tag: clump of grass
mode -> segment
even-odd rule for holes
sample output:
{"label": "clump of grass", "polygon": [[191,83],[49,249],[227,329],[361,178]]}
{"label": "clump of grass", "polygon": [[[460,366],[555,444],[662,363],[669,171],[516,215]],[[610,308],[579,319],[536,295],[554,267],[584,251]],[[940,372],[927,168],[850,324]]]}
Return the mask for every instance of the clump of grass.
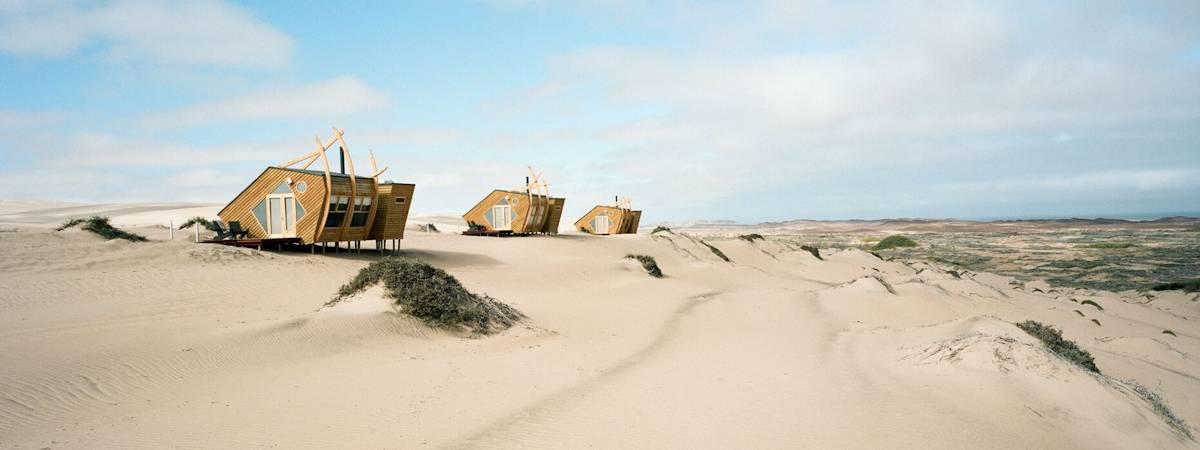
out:
{"label": "clump of grass", "polygon": [[1079,310],[1074,310],[1078,315],[1082,317],[1086,317],[1084,313]]}
{"label": "clump of grass", "polygon": [[668,232],[668,233],[672,232],[671,228],[664,226],[656,226],[650,234],[654,234],[660,232]]}
{"label": "clump of grass", "polygon": [[1096,325],[1099,326],[1101,326],[1101,324],[1098,320],[1093,318],[1091,321],[1092,322]]}
{"label": "clump of grass", "polygon": [[1063,338],[1060,330],[1036,321],[1028,320],[1015,325],[1032,336],[1039,339],[1051,352],[1085,369],[1097,374],[1101,372],[1095,364],[1093,356],[1074,342]]}
{"label": "clump of grass", "polygon": [[1097,243],[1076,244],[1074,248],[1099,249],[1124,249],[1134,247],[1135,244],[1128,242],[1095,242]]}
{"label": "clump of grass", "polygon": [[700,243],[707,247],[712,253],[723,260],[727,262],[731,262],[730,258],[727,257],[721,250],[714,246],[702,240],[701,239]]}
{"label": "clump of grass", "polygon": [[80,218],[75,218],[67,221],[55,229],[55,231],[63,231],[70,228],[77,226],[85,222],[88,219]]}
{"label": "clump of grass", "polygon": [[1200,279],[1194,279],[1190,280],[1187,280],[1176,282],[1163,283],[1155,285],[1150,289],[1155,291],[1176,290],[1181,290],[1185,292],[1200,292]]}
{"label": "clump of grass", "polygon": [[1165,334],[1177,337],[1177,335],[1174,331],[1170,330],[1164,330],[1163,329],[1162,334]]}
{"label": "clump of grass", "polygon": [[110,224],[108,217],[100,216],[94,216],[86,219],[72,219],[55,229],[58,231],[62,231],[66,229],[81,225],[83,230],[94,233],[108,240],[121,239],[133,242],[140,242],[148,240],[144,236],[137,234],[128,232],[114,227]]}
{"label": "clump of grass", "polygon": [[1132,381],[1125,381],[1132,389],[1135,392],[1146,401],[1159,416],[1174,430],[1189,439],[1194,439],[1189,425],[1181,418],[1174,414],[1165,400],[1159,394],[1136,382]]}
{"label": "clump of grass", "polygon": [[806,245],[801,245],[801,249],[810,253],[819,260],[823,260],[823,258],[820,254],[819,249],[815,247]]}
{"label": "clump of grass", "polygon": [[867,236],[862,238],[863,243],[869,243],[878,242],[882,239],[881,238],[874,236]]}
{"label": "clump of grass", "polygon": [[749,234],[744,234],[737,237],[746,241],[752,243],[756,240],[766,240],[761,234],[754,233]]}
{"label": "clump of grass", "polygon": [[662,278],[663,274],[656,261],[652,256],[629,254],[625,258],[637,260],[647,272],[650,276],[657,278]]}
{"label": "clump of grass", "polygon": [[1092,300],[1085,300],[1080,303],[1083,305],[1091,305],[1098,309],[1098,310],[1102,311],[1105,309],[1100,305]]}
{"label": "clump of grass", "polygon": [[517,310],[486,295],[480,295],[470,292],[455,278],[441,269],[420,261],[396,257],[388,257],[375,262],[364,268],[349,282],[340,287],[337,295],[325,305],[331,306],[378,283],[383,283],[387,295],[401,311],[423,321],[431,326],[458,331],[469,330],[477,335],[493,334],[507,329],[525,317]]}
{"label": "clump of grass", "polygon": [[190,218],[178,227],[179,230],[183,230],[192,226],[198,224],[208,230],[211,226],[211,222],[207,219],[201,216],[197,216]]}
{"label": "clump of grass", "polygon": [[905,247],[914,247],[918,246],[917,242],[903,235],[892,235],[881,240],[871,249],[876,251],[894,248]]}

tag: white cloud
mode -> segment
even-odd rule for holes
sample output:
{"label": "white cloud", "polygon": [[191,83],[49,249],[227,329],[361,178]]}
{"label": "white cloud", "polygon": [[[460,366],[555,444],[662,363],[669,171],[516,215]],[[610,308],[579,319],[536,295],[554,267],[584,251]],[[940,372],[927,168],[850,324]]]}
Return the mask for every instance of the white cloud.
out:
{"label": "white cloud", "polygon": [[[1194,2],[1017,5],[980,2],[922,3],[872,3],[868,9],[818,1],[741,4],[655,17],[655,25],[688,45],[604,46],[577,49],[547,60],[550,77],[513,102],[535,111],[563,111],[562,106],[598,94],[598,106],[664,112],[607,128],[595,135],[608,149],[605,158],[594,161],[595,171],[621,174],[608,179],[616,190],[646,189],[651,206],[677,213],[702,208],[725,210],[744,208],[744,215],[778,214],[762,196],[786,191],[805,196],[806,210],[790,213],[813,216],[853,207],[866,214],[895,199],[940,203],[949,211],[962,205],[987,203],[996,193],[985,190],[939,191],[933,187],[971,177],[1011,179],[1015,186],[1037,177],[1062,178],[1046,186],[1049,198],[1024,192],[1028,204],[1055,200],[1054,195],[1074,195],[1066,186],[1116,186],[1179,198],[1199,187],[1152,168],[1200,164],[1196,128],[1200,123],[1200,66],[1184,57],[1200,40],[1200,10]],[[708,187],[719,182],[719,196]],[[638,184],[653,179],[653,189]]]}
{"label": "white cloud", "polygon": [[110,57],[121,59],[142,59],[165,64],[242,66],[247,67],[276,67],[288,64],[294,49],[294,42],[290,36],[259,20],[240,7],[216,0],[182,1],[118,0],[95,4],[70,2],[12,3],[0,8],[0,51],[15,54],[60,57],[71,55],[92,44],[98,44],[107,50]]}
{"label": "white cloud", "polygon": [[386,95],[357,77],[344,76],[333,79],[297,86],[284,86],[272,87],[213,102],[205,103],[173,111],[151,114],[142,119],[143,125],[151,127],[184,127],[219,122],[270,119],[307,119],[311,118],[334,119],[357,113],[381,109],[389,105]]}

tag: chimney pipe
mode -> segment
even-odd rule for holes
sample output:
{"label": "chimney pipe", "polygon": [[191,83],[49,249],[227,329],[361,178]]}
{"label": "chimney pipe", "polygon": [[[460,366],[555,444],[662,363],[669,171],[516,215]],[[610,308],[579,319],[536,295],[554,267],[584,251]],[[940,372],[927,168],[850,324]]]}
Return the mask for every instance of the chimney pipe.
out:
{"label": "chimney pipe", "polygon": [[346,173],[345,164],[345,149],[339,146],[339,157],[340,169],[340,173],[344,174]]}

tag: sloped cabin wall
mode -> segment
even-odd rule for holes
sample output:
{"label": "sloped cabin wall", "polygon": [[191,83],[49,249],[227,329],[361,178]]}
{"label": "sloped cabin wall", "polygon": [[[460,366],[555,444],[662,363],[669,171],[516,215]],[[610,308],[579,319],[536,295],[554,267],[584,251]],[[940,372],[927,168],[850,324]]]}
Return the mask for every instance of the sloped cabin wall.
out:
{"label": "sloped cabin wall", "polygon": [[632,211],[633,218],[631,227],[628,231],[628,233],[633,234],[637,234],[638,230],[640,226],[640,219],[643,212],[639,210],[637,211]]}
{"label": "sloped cabin wall", "polygon": [[[357,196],[372,198],[372,205],[365,225],[360,227],[346,226],[343,233],[343,226],[326,226],[318,242],[354,241],[367,239],[370,228],[373,224],[373,214],[376,208],[375,201],[377,194],[374,178],[359,177],[356,180]],[[345,196],[353,198],[349,176],[333,176],[331,180],[332,188],[332,196]],[[342,219],[344,224],[350,223],[353,216],[353,202],[347,206],[346,216]]]}
{"label": "sloped cabin wall", "polygon": [[470,209],[463,217],[465,221],[483,226],[487,231],[496,231],[492,222],[488,217],[494,205],[501,204],[511,204],[514,216],[511,226],[512,231],[519,233],[525,232],[525,219],[530,203],[528,194],[514,191],[495,190]]}
{"label": "sloped cabin wall", "polygon": [[[320,176],[273,167],[268,167],[231,202],[217,214],[227,224],[236,220],[248,232],[251,238],[267,238],[265,226],[255,215],[254,210],[264,199],[289,178],[294,182],[289,186],[305,214],[296,221],[296,235],[305,243],[313,243],[317,227],[324,216],[325,188],[324,177]],[[302,181],[305,186],[304,192],[299,192],[298,187]]]}
{"label": "sloped cabin wall", "polygon": [[549,198],[549,210],[546,221],[542,228],[541,232],[548,233],[557,234],[560,225],[562,213],[565,206],[565,198]]}
{"label": "sloped cabin wall", "polygon": [[[608,206],[598,205],[591,210],[581,218],[575,222],[575,228],[593,234],[635,234],[638,225],[640,221],[640,211],[631,211],[619,208]],[[607,230],[594,230],[592,226],[594,218],[601,215],[607,215],[609,219],[609,226]]]}
{"label": "sloped cabin wall", "polygon": [[415,188],[414,184],[387,183],[379,185],[379,191],[376,197],[377,209],[374,222],[368,235],[368,239],[376,240],[399,239],[404,238],[404,232]]}

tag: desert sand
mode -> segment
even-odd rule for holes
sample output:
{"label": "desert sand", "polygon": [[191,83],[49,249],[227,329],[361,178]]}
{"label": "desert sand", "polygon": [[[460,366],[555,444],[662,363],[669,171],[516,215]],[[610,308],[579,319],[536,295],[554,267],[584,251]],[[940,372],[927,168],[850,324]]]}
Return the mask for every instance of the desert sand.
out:
{"label": "desert sand", "polygon": [[[496,335],[472,338],[432,328],[392,310],[377,287],[332,308],[321,308],[342,284],[379,255],[257,251],[191,243],[191,232],[176,232],[172,242],[162,224],[216,211],[212,205],[176,204],[82,205],[2,202],[0,211],[0,355],[0,448],[579,448],[1200,448],[1164,421],[1128,384],[1135,381],[1157,392],[1190,424],[1200,423],[1200,300],[1185,292],[1115,293],[1056,288],[985,273],[956,273],[934,264],[887,262],[860,250],[823,250],[822,260],[784,241],[706,237],[732,261],[721,260],[693,236],[667,232],[608,237],[573,234],[501,239],[408,231],[402,254],[444,268],[469,288],[516,307],[529,317],[524,323]],[[1094,375],[1050,353],[1036,340],[1012,324],[1026,319],[1052,324],[1093,354],[1103,375]],[[152,238],[147,244],[105,240],[80,230],[52,231],[63,219],[105,213],[115,224]],[[625,254],[655,256],[667,277],[651,278]],[[1104,309],[1077,303],[1091,299]]]}

